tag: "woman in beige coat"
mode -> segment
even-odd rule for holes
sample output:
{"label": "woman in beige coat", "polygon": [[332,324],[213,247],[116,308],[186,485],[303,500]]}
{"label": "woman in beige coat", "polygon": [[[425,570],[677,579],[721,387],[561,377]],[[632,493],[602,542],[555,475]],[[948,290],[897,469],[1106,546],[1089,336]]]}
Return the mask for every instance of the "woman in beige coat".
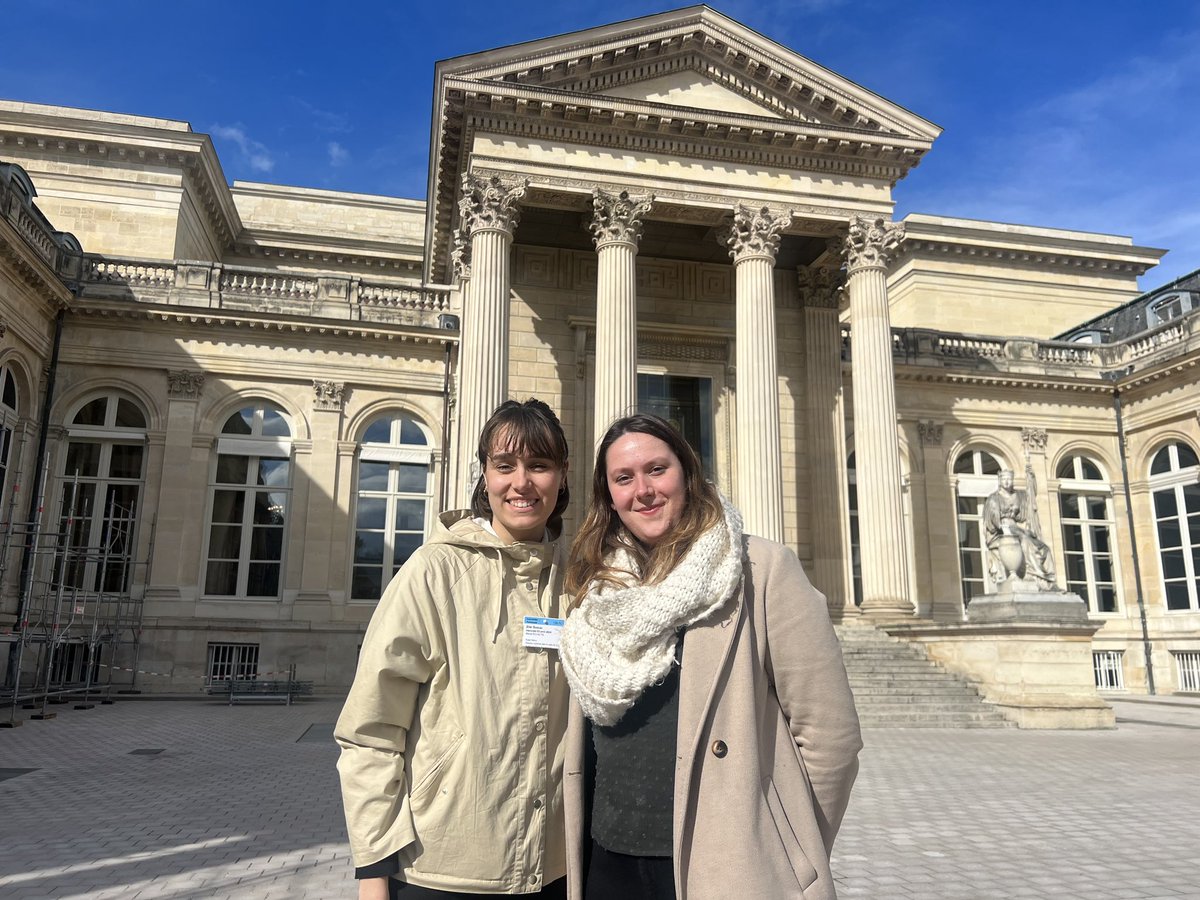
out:
{"label": "woman in beige coat", "polygon": [[564,799],[567,833],[568,896],[574,900],[723,900],[734,897],[831,899],[836,895],[828,858],[854,781],[861,742],[856,712],[824,599],[809,583],[795,554],[778,544],[742,534],[740,516],[703,477],[698,457],[673,427],[658,417],[638,415],[616,421],[599,445],[588,514],[572,549],[566,584],[578,604],[565,625],[561,652],[572,695],[566,742]]}

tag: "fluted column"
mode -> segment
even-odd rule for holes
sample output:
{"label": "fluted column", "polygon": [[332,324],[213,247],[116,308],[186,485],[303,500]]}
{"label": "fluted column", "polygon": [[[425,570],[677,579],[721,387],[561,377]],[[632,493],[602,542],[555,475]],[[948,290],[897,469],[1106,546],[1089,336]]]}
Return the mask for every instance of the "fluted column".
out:
{"label": "fluted column", "polygon": [[813,551],[812,582],[825,594],[830,611],[840,616],[856,612],[850,585],[847,462],[841,370],[841,339],[838,310],[843,274],[831,265],[798,268],[798,291],[804,314],[807,412],[807,454],[810,483],[808,511]]}
{"label": "fluted column", "polygon": [[594,442],[598,443],[614,418],[637,411],[637,371],[636,256],[644,218],[654,199],[652,195],[630,195],[626,190],[615,195],[596,188],[593,192],[593,217],[591,227],[598,256],[596,317],[596,352],[593,427]]}
{"label": "fluted column", "polygon": [[885,268],[889,255],[904,237],[903,226],[880,219],[858,217],[851,221],[845,244],[850,311],[856,467],[863,592],[862,613],[883,618],[913,614],[909,590],[897,422],[891,333]]}
{"label": "fluted column", "polygon": [[744,517],[746,531],[773,540],[783,541],[782,477],[773,266],[780,241],[780,232],[791,223],[791,213],[776,213],[765,207],[754,209],[739,205],[735,210],[733,224],[721,237],[733,257],[735,270],[737,403],[736,408],[737,439],[736,502]]}
{"label": "fluted column", "polygon": [[458,503],[465,506],[478,473],[475,450],[482,427],[495,408],[507,398],[508,388],[510,271],[509,252],[513,234],[519,219],[519,202],[526,190],[528,181],[506,181],[496,176],[486,178],[466,172],[459,207],[462,231],[469,236],[469,257],[464,258],[465,245],[460,244],[455,260],[461,269],[469,265],[470,277],[464,294],[462,336],[459,367],[457,440],[460,478]]}

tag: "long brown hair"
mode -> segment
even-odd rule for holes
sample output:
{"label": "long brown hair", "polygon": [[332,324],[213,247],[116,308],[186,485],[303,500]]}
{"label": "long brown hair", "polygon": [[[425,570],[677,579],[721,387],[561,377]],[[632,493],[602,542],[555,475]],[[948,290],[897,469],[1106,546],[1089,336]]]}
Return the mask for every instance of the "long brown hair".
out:
{"label": "long brown hair", "polygon": [[492,512],[487,494],[484,471],[489,457],[499,444],[503,443],[502,449],[517,455],[548,459],[559,469],[565,472],[555,506],[547,522],[547,526],[561,532],[563,514],[569,503],[570,495],[565,474],[568,461],[568,445],[559,419],[545,402],[533,397],[523,402],[513,400],[505,401],[493,413],[481,430],[477,450],[480,472],[471,497],[471,511],[474,516],[492,520]]}
{"label": "long brown hair", "polygon": [[[565,587],[577,605],[595,581],[621,585],[628,574],[607,565],[604,559],[618,547],[626,548],[638,566],[643,584],[656,584],[670,573],[698,537],[723,519],[721,497],[714,485],[704,479],[702,463],[695,451],[671,424],[657,415],[637,414],[618,419],[609,428],[598,446],[590,499],[583,523],[573,543],[569,559]],[[664,441],[679,460],[685,480],[685,501],[681,517],[654,547],[646,548],[627,530],[614,509],[607,476],[607,452],[617,440],[629,433],[645,434]]]}

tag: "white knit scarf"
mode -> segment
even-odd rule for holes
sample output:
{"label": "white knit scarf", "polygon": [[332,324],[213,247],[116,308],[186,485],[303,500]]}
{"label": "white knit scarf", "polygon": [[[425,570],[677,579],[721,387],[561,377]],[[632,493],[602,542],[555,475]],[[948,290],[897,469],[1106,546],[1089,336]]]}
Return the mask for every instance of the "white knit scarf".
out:
{"label": "white knit scarf", "polygon": [[[573,695],[588,718],[600,725],[615,725],[646,688],[664,678],[674,663],[678,629],[698,622],[720,609],[736,590],[742,576],[742,521],[739,513],[722,497],[724,520],[701,535],[665,579],[657,584],[616,587],[605,582],[593,583],[579,607],[566,620],[559,653]],[[609,567],[636,573],[636,565],[629,552],[620,548],[605,559]]]}

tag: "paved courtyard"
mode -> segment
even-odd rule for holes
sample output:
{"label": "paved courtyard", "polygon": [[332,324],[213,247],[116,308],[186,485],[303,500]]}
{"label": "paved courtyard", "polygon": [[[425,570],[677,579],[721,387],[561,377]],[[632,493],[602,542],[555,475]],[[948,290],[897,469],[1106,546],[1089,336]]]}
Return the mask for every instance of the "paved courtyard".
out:
{"label": "paved courtyard", "polygon": [[[272,704],[230,706],[202,701],[128,701],[83,712],[60,706],[58,718],[0,732],[0,896],[12,900],[39,898],[349,898],[355,896],[333,768],[337,752],[328,737],[339,703],[316,699],[288,707]],[[833,863],[843,898],[954,898],[958,900],[1029,898],[1200,898],[1200,702],[1164,697],[1161,702],[1120,701],[1118,731],[1092,733],[952,730],[874,730],[867,732],[862,772]]]}

